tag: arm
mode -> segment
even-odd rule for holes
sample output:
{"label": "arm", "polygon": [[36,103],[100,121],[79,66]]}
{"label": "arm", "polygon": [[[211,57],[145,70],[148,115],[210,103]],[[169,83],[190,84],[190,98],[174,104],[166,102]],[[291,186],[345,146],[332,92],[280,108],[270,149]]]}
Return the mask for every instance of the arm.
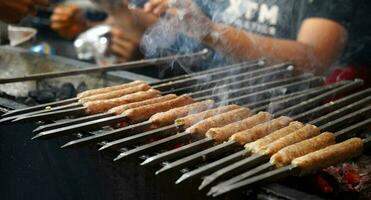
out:
{"label": "arm", "polygon": [[347,31],[342,25],[330,20],[319,18],[311,18],[304,21],[299,32],[296,40],[290,40],[278,39],[252,34],[233,27],[213,23],[211,27],[211,31],[206,37],[202,39],[202,42],[213,48],[238,60],[251,59],[262,57],[266,57],[272,60],[282,62],[289,61],[294,63],[302,70],[314,70],[317,72],[323,71],[325,67],[330,66],[339,56],[345,44],[347,37]]}
{"label": "arm", "polygon": [[237,60],[244,60],[265,57],[274,61],[283,62],[291,62],[297,65],[300,70],[310,70],[316,72],[321,72],[327,67],[334,63],[342,51],[347,39],[347,30],[341,25],[333,21],[322,18],[309,18],[303,22],[297,36],[296,40],[279,39],[257,35],[245,31],[231,26],[215,23],[205,16],[199,7],[190,0],[173,0],[170,6],[168,0],[150,0],[145,7],[145,11],[154,13],[169,12],[169,7],[173,7],[174,9],[170,8],[172,14],[175,9],[178,11],[182,10],[183,19],[181,20],[182,24],[179,30],[183,32],[216,50]]}

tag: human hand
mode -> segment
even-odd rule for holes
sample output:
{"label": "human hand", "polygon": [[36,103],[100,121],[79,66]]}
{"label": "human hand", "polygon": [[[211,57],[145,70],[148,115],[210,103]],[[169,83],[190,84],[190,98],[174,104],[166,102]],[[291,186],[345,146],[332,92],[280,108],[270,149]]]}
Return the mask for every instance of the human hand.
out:
{"label": "human hand", "polygon": [[144,11],[148,13],[153,13],[151,14],[159,15],[165,12],[169,9],[169,0],[149,0],[144,6]]}
{"label": "human hand", "polygon": [[177,18],[175,26],[179,26],[176,29],[185,34],[196,39],[201,40],[211,32],[213,24],[212,20],[207,16],[203,12],[198,6],[198,5],[191,0],[169,0],[169,6],[172,10],[176,9],[176,12],[172,12],[173,16],[175,14],[176,18]]}
{"label": "human hand", "polygon": [[0,20],[3,20],[4,22],[11,23],[17,23],[23,18],[29,14],[35,14],[36,11],[35,6],[44,6],[42,7],[48,6],[49,2],[48,0],[3,0],[1,1],[0,2]]}
{"label": "human hand", "polygon": [[55,8],[51,17],[51,28],[55,31],[61,36],[70,39],[74,38],[80,34],[82,32],[88,28],[87,23],[83,16],[81,8],[78,7],[74,5],[60,5]]}
{"label": "human hand", "polygon": [[124,32],[120,28],[116,27],[112,27],[111,38],[110,51],[119,57],[120,62],[125,62],[130,60],[135,54],[139,44],[139,41],[134,41],[136,40],[127,37]]}

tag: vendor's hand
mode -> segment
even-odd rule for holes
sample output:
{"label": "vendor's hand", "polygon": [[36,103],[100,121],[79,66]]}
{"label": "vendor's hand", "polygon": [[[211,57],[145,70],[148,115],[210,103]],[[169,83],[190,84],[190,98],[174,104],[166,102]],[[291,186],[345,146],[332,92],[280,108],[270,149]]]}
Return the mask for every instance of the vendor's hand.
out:
{"label": "vendor's hand", "polygon": [[169,0],[169,4],[172,15],[175,15],[176,18],[174,26],[178,26],[176,29],[185,34],[196,39],[201,40],[211,32],[213,24],[212,20],[207,16],[203,12],[198,6],[198,5],[191,0]]}
{"label": "vendor's hand", "polygon": [[159,15],[165,12],[169,9],[169,0],[149,0],[144,6],[144,11],[148,13],[153,13],[151,14]]}
{"label": "vendor's hand", "polygon": [[21,19],[29,14],[35,14],[36,10],[35,11],[35,6],[44,6],[42,7],[48,6],[49,2],[48,0],[1,0],[0,3],[0,20],[4,21],[8,23],[16,23],[20,21]]}
{"label": "vendor's hand", "polygon": [[78,7],[74,5],[60,5],[55,8],[51,17],[51,28],[59,34],[60,36],[71,39],[76,37],[77,36],[82,32],[87,29],[87,24],[85,19],[83,16],[81,8]]}
{"label": "vendor's hand", "polygon": [[119,57],[120,62],[125,62],[130,60],[135,54],[138,47],[139,41],[134,41],[134,40],[127,37],[125,37],[125,33],[120,28],[114,27],[112,29],[112,36],[111,40],[110,51]]}

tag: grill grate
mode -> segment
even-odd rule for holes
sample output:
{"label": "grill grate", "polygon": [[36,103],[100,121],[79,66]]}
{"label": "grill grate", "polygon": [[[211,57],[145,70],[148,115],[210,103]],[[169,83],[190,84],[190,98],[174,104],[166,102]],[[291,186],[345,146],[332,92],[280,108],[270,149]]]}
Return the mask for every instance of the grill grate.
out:
{"label": "grill grate", "polygon": [[[289,64],[266,65],[263,59],[206,71],[191,75],[186,75],[164,80],[151,85],[155,88],[161,90],[163,94],[182,94],[187,93],[198,101],[213,99],[220,105],[236,103],[251,108],[253,112],[268,111],[275,117],[286,115],[298,120],[319,126],[324,131],[337,131],[338,140],[344,140],[349,133],[362,130],[371,123],[368,118],[371,112],[370,89],[351,94],[334,101],[338,96],[350,93],[358,89],[363,84],[363,80],[344,81],[329,85],[324,85],[324,78],[308,74],[297,76],[293,74],[293,67]],[[171,125],[147,131],[151,123],[146,121],[121,128],[112,127],[107,130],[106,126],[123,121],[127,117],[101,114],[86,117],[85,108],[77,104],[68,104],[79,99],[72,99],[61,102],[47,104],[54,106],[54,111],[39,111],[44,106],[39,106],[7,113],[1,122],[16,121],[55,119],[64,118],[66,114],[77,117],[76,119],[43,125],[33,132],[38,133],[37,138],[41,137],[48,138],[81,133],[79,139],[71,141],[61,147],[65,148],[78,147],[97,143],[101,146],[100,151],[113,150],[121,152],[114,160],[131,159],[145,161],[141,164],[156,170],[161,167],[155,174],[167,172],[179,178],[177,183],[199,182],[202,176],[211,174],[217,170],[242,160],[247,156],[245,150],[235,142],[229,142],[218,144],[212,139],[196,137],[184,131],[182,127]],[[277,195],[273,191],[282,186],[273,185],[262,188],[267,195],[281,196],[282,192]],[[218,180],[243,172],[249,167],[244,162],[243,168],[236,168],[227,176],[219,176]],[[267,157],[255,156],[250,159],[249,163],[253,165],[266,161]],[[38,115],[32,115],[26,112],[36,112]],[[280,198],[290,199],[287,195]],[[301,195],[297,192],[296,197]]]}

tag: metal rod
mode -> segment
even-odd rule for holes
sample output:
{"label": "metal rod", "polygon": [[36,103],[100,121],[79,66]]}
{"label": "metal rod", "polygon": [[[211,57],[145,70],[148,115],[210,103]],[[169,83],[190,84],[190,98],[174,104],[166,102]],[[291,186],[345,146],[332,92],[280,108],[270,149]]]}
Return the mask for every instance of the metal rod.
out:
{"label": "metal rod", "polygon": [[309,91],[305,93],[291,98],[278,100],[279,101],[270,101],[273,102],[255,109],[253,110],[256,112],[267,110],[271,113],[273,114],[281,110],[292,107],[292,106],[297,104],[299,102],[305,101],[305,100],[313,98],[324,93],[329,92],[332,90],[337,88],[345,84],[347,82],[339,82],[334,84],[323,86],[316,90]]}
{"label": "metal rod", "polygon": [[30,116],[27,115],[16,118],[13,122],[25,122],[38,121],[54,119],[59,119],[63,118],[67,116],[83,116],[87,114],[85,112],[86,108],[84,107],[76,107],[78,108],[73,108],[69,109],[56,111],[38,114]]}
{"label": "metal rod", "polygon": [[260,66],[260,67],[264,66],[265,62],[264,59],[258,59],[260,60],[245,61],[247,62],[238,63],[225,66],[217,67],[218,68],[213,68],[206,70],[198,72],[195,72],[178,76],[170,78],[160,80],[160,81],[155,82],[156,85],[172,81],[174,81],[187,78],[192,77],[198,76],[215,72],[220,71],[228,71],[236,67],[245,66],[252,66],[251,68],[257,67]]}
{"label": "metal rod", "polygon": [[144,145],[125,152],[119,154],[115,159],[116,162],[116,160],[127,159],[132,158],[137,156],[152,152],[159,149],[159,148],[163,148],[163,146],[169,145],[169,146],[173,145],[174,140],[175,140],[180,143],[187,141],[191,138],[191,134],[190,134],[186,132],[182,132],[182,133],[177,134],[163,139],[158,141],[153,142],[149,144]]}
{"label": "metal rod", "polygon": [[199,90],[205,89],[212,88],[218,85],[229,85],[234,82],[240,85],[255,81],[261,80],[263,78],[281,74],[285,71],[288,76],[287,72],[292,72],[292,70],[288,69],[287,65],[276,65],[268,67],[245,72],[238,72],[234,73],[222,74],[223,76],[219,77],[207,76],[203,77],[207,80],[197,79],[197,84],[198,85],[190,85],[185,87],[172,89],[166,91],[165,94],[172,93],[183,93],[188,91]]}
{"label": "metal rod", "polygon": [[[269,160],[270,156],[271,155],[264,155],[256,154],[254,155],[246,158],[242,160],[221,169],[206,177],[202,183],[200,187],[200,189],[201,189],[219,180],[224,178],[233,176],[238,174],[245,170],[250,169],[255,166],[259,164],[261,164]],[[332,129],[335,126],[342,124],[350,119],[357,117],[360,115],[364,115],[367,111],[369,114],[371,110],[371,106],[367,107],[369,108],[362,109],[353,113],[347,115],[336,120],[331,121],[324,125],[319,127],[322,131],[331,131],[328,129]],[[309,124],[313,124],[317,125],[317,124],[309,122],[311,123]]]}
{"label": "metal rod", "polygon": [[33,112],[39,110],[45,109],[47,107],[51,107],[64,105],[76,102],[78,101],[78,98],[70,98],[72,99],[68,99],[55,102],[43,104],[35,106],[18,109],[9,111],[1,116],[3,117],[7,117],[24,114],[26,113]]}
{"label": "metal rod", "polygon": [[32,138],[33,139],[42,139],[51,138],[59,136],[61,136],[73,133],[77,133],[81,131],[87,131],[94,130],[98,128],[102,127],[119,123],[127,120],[128,119],[126,116],[122,115],[119,115],[115,116],[107,117],[105,118],[86,122],[79,124],[75,124],[70,126],[58,128],[46,131],[41,132]]}
{"label": "metal rod", "polygon": [[[238,144],[234,143],[229,143],[228,142],[221,144],[224,147],[220,148],[209,148],[205,150],[195,154],[191,155],[179,160],[172,162],[160,169],[160,170],[156,171],[156,175],[162,173],[171,171],[185,168],[193,165],[203,161],[204,156],[207,156],[210,160],[210,157],[215,157],[221,155],[226,152],[228,152],[238,147]],[[205,139],[199,141],[203,141],[204,143],[208,142],[211,146],[214,142],[214,140],[209,138],[205,138]],[[173,152],[172,156],[177,155],[179,154]],[[194,146],[199,148],[200,145],[196,145],[198,146]],[[195,144],[196,143],[192,143],[191,145]],[[184,152],[182,153],[186,153],[188,152]]]}
{"label": "metal rod", "polygon": [[331,112],[335,110],[343,107],[357,100],[363,99],[371,94],[371,88],[364,90],[356,93],[337,100],[336,101],[332,101],[316,108],[313,109],[315,110],[310,110],[302,113],[295,116],[295,120],[301,121],[302,120],[309,118],[309,117],[313,119],[323,115],[326,112]]}
{"label": "metal rod", "polygon": [[[22,121],[30,121],[31,119],[35,121],[39,120],[41,120],[37,117],[30,114],[35,114],[35,115],[39,113],[46,112],[50,113],[50,115],[55,117],[56,116],[55,114],[56,110],[65,109],[67,108],[81,106],[81,104],[77,103],[73,104],[71,104],[53,108],[49,110],[41,111],[36,111],[33,113],[29,113],[26,115],[30,117],[23,117],[23,115],[19,116],[14,116],[14,119],[17,118],[21,118],[22,116]],[[285,79],[271,82],[264,84],[258,85],[261,87],[262,87],[276,86],[280,84],[289,83],[298,79],[300,79],[300,77],[295,77],[293,78]],[[247,87],[245,91],[246,93],[250,88],[251,90],[254,88],[257,90],[257,87],[251,87]],[[13,119],[3,119],[4,122],[8,121],[13,120]],[[43,115],[41,116],[44,118],[47,116]],[[216,93],[213,95],[217,95],[217,91]],[[189,94],[192,95],[193,95],[193,93]],[[63,113],[60,114],[63,116]],[[240,90],[243,89],[242,87]]]}
{"label": "metal rod", "polygon": [[252,154],[250,152],[243,150],[244,151],[239,151],[220,159],[215,161],[215,162],[210,163],[191,171],[182,175],[176,182],[176,184],[178,184],[187,180],[189,180],[197,177],[197,178],[212,172],[216,170],[218,168],[222,168],[243,159]]}
{"label": "metal rod", "polygon": [[352,122],[353,121],[361,117],[365,116],[369,116],[371,112],[371,105],[368,106],[360,110],[356,111],[352,113],[339,118],[335,120],[329,122],[319,127],[320,129],[325,131],[330,130],[332,130],[342,126],[346,123]]}
{"label": "metal rod", "polygon": [[98,72],[102,72],[120,70],[126,70],[141,67],[152,65],[156,65],[165,64],[169,62],[169,61],[173,61],[179,59],[202,57],[208,54],[208,50],[203,50],[203,51],[187,55],[168,56],[168,57],[150,59],[130,62],[122,63],[104,67],[95,67],[83,69],[79,69],[67,71],[59,72],[51,72],[39,74],[34,74],[26,76],[21,77],[5,78],[0,79],[0,84],[19,82],[27,81],[31,81],[44,79],[62,77],[75,75],[91,73]]}
{"label": "metal rod", "polygon": [[40,132],[52,130],[58,128],[64,127],[72,125],[86,122],[99,119],[110,117],[114,115],[113,113],[101,113],[103,114],[99,114],[91,115],[79,118],[71,119],[50,124],[40,126],[34,130],[33,129],[33,133],[40,133]]}
{"label": "metal rod", "polygon": [[171,134],[172,135],[177,132],[179,128],[175,124],[171,124],[173,125],[170,125],[153,130],[144,132],[144,133],[139,134],[124,138],[110,142],[107,143],[98,150],[100,151],[110,149],[119,149],[119,148],[124,146],[136,144],[140,142],[155,138],[160,136],[161,137],[167,136]]}
{"label": "metal rod", "polygon": [[346,92],[354,89],[363,85],[364,81],[359,79],[356,80],[350,83],[340,87],[332,91],[324,93],[324,94],[318,96],[318,97],[305,101],[299,103],[295,106],[285,109],[279,112],[275,113],[275,116],[280,116],[284,115],[293,114],[293,111],[297,112],[295,113],[302,111],[302,110],[306,110],[310,107],[312,107],[319,103],[324,99],[333,97],[335,95],[333,94],[338,94]]}
{"label": "metal rod", "polygon": [[[293,165],[289,165],[284,167],[273,170],[259,175],[252,177],[240,182],[230,185],[226,185],[222,187],[220,187],[218,191],[214,193],[213,194],[214,197],[220,196],[228,193],[234,191],[236,192],[248,187],[251,188],[265,184],[273,182],[277,180],[280,180],[289,176],[297,176],[299,175],[301,171],[299,167]],[[364,150],[370,148],[371,142],[371,137],[368,137],[363,140],[364,144]]]}
{"label": "metal rod", "polygon": [[[195,172],[188,172],[190,173],[184,176],[188,179],[200,176],[200,175],[204,175],[205,173],[210,171],[210,169],[216,169],[224,167],[223,163],[231,163],[228,161],[236,159],[232,155],[231,157],[227,157],[209,164],[199,169]],[[319,112],[323,111],[320,109],[314,109],[307,112],[306,113],[310,115],[310,113]],[[245,150],[241,150],[243,151],[236,153],[236,155],[240,155],[245,153],[243,152],[247,153]],[[340,101],[333,104],[331,105],[336,106],[337,106],[337,103],[342,103],[343,101],[338,100]],[[346,110],[351,111],[352,111],[351,107],[350,107]],[[204,156],[204,160],[208,158]],[[328,109],[328,107],[324,108],[321,109]],[[324,98],[326,98],[326,96],[321,97]],[[344,114],[345,114],[345,112],[341,112]],[[350,116],[355,116],[354,114]],[[293,118],[295,119],[296,117],[294,116]],[[210,165],[210,167],[207,166]],[[221,145],[216,145],[219,146]]]}
{"label": "metal rod", "polygon": [[[172,150],[156,156],[156,158],[150,158],[152,159],[151,163],[156,163],[162,161],[167,158],[176,156],[180,155],[184,155],[185,151],[190,151],[186,149],[188,146],[193,149],[198,148],[202,148],[203,144],[202,143],[198,144],[200,146],[198,147],[197,148],[197,143],[195,144],[190,144],[185,146],[181,148]],[[164,144],[168,144],[170,141],[166,138],[160,141],[163,141],[164,141]],[[137,147],[140,148],[142,151],[143,152],[148,150],[142,147]],[[158,146],[161,145],[161,142],[159,144],[158,140],[156,143],[156,147],[160,147]],[[208,156],[203,155],[204,160]],[[178,138],[175,137],[173,142],[176,142],[176,139]],[[136,151],[136,153],[142,152],[140,151]],[[117,160],[121,159],[119,158],[115,159]],[[209,154],[212,155],[212,152]],[[150,146],[146,145],[149,147],[152,147]],[[209,155],[208,153],[207,155]]]}
{"label": "metal rod", "polygon": [[[288,70],[280,70],[270,73],[266,73],[262,75],[258,75],[251,78],[243,79],[244,78],[234,80],[229,83],[223,83],[219,85],[214,85],[212,84],[207,87],[195,87],[191,89],[193,90],[192,95],[194,97],[200,97],[213,94],[214,93],[222,91],[226,91],[238,88],[251,86],[258,85],[263,85],[264,82],[268,83],[269,82],[273,82],[275,79],[276,81],[283,80],[288,80],[284,77],[289,77],[287,71]],[[265,81],[265,79],[268,79],[269,77],[271,81]]]}
{"label": "metal rod", "polygon": [[250,177],[258,175],[269,171],[275,169],[275,165],[269,162],[268,162],[264,164],[256,167],[235,177],[221,183],[211,188],[209,192],[206,194],[209,196],[215,193],[219,190],[219,188],[239,182],[244,180]]}
{"label": "metal rod", "polygon": [[232,191],[238,191],[244,188],[250,187],[248,188],[250,188],[269,183],[289,176],[298,175],[300,172],[300,168],[292,165],[288,165],[290,166],[283,167],[276,170],[271,171],[245,180],[232,185],[226,185],[226,186],[219,189],[218,192],[212,194],[215,197],[228,193]]}
{"label": "metal rod", "polygon": [[336,119],[350,112],[363,108],[371,103],[371,96],[369,96],[369,97],[348,105],[342,108],[332,112],[328,114],[316,119],[311,121],[310,123],[315,124],[318,126],[322,125],[328,122]]}
{"label": "metal rod", "polygon": [[367,126],[371,125],[371,118],[366,120],[365,120],[353,125],[339,131],[335,133],[335,135],[337,139],[337,141],[341,141],[345,139],[345,135],[352,133],[355,133],[363,129],[369,127]]}
{"label": "metal rod", "polygon": [[[281,93],[287,93],[287,91],[291,91],[292,92],[299,88],[300,86],[304,86],[309,87],[313,85],[318,85],[322,83],[324,78],[320,77],[314,77],[307,80],[300,81],[293,83],[276,87],[261,91],[251,94],[244,95],[237,97],[229,99],[228,100],[229,102],[239,104],[246,104],[252,101],[255,101],[270,97],[273,95],[278,95]],[[221,94],[217,94],[219,95],[213,95],[206,97],[198,99],[198,100],[213,99],[218,100],[219,97],[220,99]],[[241,90],[237,90],[235,91],[238,96],[238,92],[244,92]]]}
{"label": "metal rod", "polygon": [[75,140],[74,140],[63,145],[61,148],[65,148],[80,147],[84,145],[102,141],[105,140],[111,140],[120,138],[125,135],[129,136],[136,133],[140,132],[150,127],[151,124],[148,120],[144,122],[132,125],[122,128],[107,132],[98,134]]}
{"label": "metal rod", "polygon": [[[220,187],[223,185],[228,185],[245,180],[245,179],[258,174],[265,172],[267,172],[267,170],[271,170],[275,169],[275,165],[269,162],[250,170],[236,176],[235,177],[221,183],[211,189],[212,193],[216,191],[218,187]],[[348,135],[359,129],[363,128],[367,128],[368,125],[371,124],[371,118],[367,120],[359,123],[350,127],[341,130],[335,133],[334,134],[338,143],[342,141],[345,140],[345,135]],[[339,136],[343,136],[340,139]]]}
{"label": "metal rod", "polygon": [[230,165],[219,170],[206,177],[204,179],[199,187],[199,190],[201,190],[221,179],[235,175],[240,173],[246,170],[266,162],[269,161],[270,156],[268,155],[254,154],[253,155]]}

